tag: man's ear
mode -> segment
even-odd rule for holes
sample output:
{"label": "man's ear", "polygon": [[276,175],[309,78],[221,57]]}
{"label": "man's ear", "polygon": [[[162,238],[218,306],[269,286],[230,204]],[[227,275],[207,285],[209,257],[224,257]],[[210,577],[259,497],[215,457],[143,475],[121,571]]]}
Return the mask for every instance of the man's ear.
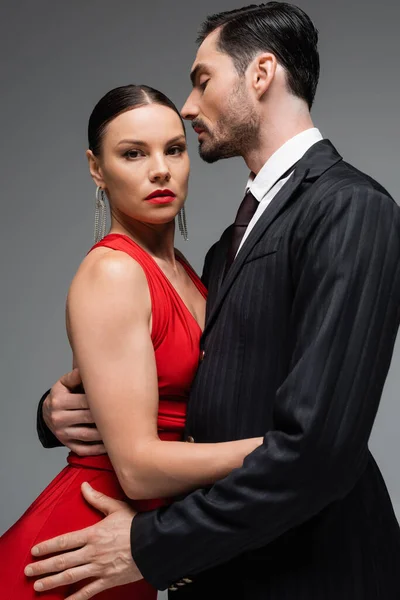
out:
{"label": "man's ear", "polygon": [[256,92],[258,98],[260,99],[268,90],[275,77],[277,66],[277,60],[274,54],[270,53],[262,53],[254,59],[252,67],[251,80],[253,88]]}
{"label": "man's ear", "polygon": [[86,155],[88,159],[89,166],[89,170],[92,177],[97,186],[104,189],[106,187],[99,162],[97,158],[89,148],[86,152]]}

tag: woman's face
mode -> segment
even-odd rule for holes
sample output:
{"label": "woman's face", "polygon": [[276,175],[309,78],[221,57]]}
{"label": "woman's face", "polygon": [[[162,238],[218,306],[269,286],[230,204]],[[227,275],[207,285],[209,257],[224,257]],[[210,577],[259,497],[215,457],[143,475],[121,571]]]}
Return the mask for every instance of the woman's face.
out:
{"label": "woman's face", "polygon": [[110,201],[112,211],[118,220],[134,219],[145,223],[158,224],[168,223],[174,219],[186,199],[190,166],[183,127],[179,116],[170,108],[156,104],[150,104],[129,110],[115,117],[107,126],[102,139],[100,156],[96,157],[88,150],[88,156],[92,175],[96,183],[104,188]]}

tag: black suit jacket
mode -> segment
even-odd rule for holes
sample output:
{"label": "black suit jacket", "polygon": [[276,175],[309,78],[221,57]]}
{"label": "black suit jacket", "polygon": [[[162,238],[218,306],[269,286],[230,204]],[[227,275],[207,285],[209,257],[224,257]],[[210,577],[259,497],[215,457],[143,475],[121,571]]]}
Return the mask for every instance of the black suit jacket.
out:
{"label": "black suit jacket", "polygon": [[264,444],[245,459],[244,465],[208,489],[200,489],[168,507],[136,516],[131,534],[133,556],[145,578],[161,590],[171,585],[175,596],[194,598],[236,598],[289,600],[394,600],[400,598],[400,533],[383,480],[367,446],[391,359],[400,316],[400,209],[382,186],[343,161],[328,140],[315,144],[298,164],[294,173],[268,207],[245,242],[226,277],[222,280],[229,239],[229,229],[208,254],[203,277],[209,289],[207,320],[201,344],[205,353],[193,385],[188,408],[187,431],[198,442],[217,442],[264,435]]}

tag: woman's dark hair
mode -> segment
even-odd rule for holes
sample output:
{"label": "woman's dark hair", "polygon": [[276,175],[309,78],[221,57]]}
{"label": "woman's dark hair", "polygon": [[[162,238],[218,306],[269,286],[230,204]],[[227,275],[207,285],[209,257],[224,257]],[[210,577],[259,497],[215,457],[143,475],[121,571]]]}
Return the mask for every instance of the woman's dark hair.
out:
{"label": "woman's dark hair", "polygon": [[107,124],[118,115],[128,110],[150,104],[158,104],[172,109],[180,118],[185,132],[184,124],[178,109],[172,101],[163,93],[151,87],[144,85],[130,85],[118,87],[111,90],[101,98],[94,108],[89,119],[88,130],[88,136],[89,148],[95,156],[100,154],[102,140]]}
{"label": "woman's dark hair", "polygon": [[258,5],[252,5],[239,9],[223,12],[209,16],[202,25],[196,42],[200,45],[211,32],[221,27],[217,45],[218,49],[231,57],[239,74],[243,75],[251,62],[259,52],[270,52],[274,54],[279,62],[286,70],[288,86],[293,94],[305,100],[310,108],[313,103],[319,77],[320,64],[317,46],[318,42],[318,32],[308,15],[298,7],[287,3],[273,1]]}

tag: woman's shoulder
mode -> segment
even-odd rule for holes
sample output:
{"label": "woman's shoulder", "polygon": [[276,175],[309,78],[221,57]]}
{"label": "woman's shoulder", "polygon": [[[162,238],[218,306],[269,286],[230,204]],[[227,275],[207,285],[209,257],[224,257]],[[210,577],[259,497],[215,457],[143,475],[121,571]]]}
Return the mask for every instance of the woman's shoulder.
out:
{"label": "woman's shoulder", "polygon": [[125,252],[104,247],[98,247],[91,251],[84,259],[79,267],[71,284],[70,291],[86,290],[88,288],[94,291],[101,291],[103,287],[111,292],[122,292],[134,289],[136,293],[140,292],[141,287],[147,289],[147,280],[143,270],[140,264]]}

